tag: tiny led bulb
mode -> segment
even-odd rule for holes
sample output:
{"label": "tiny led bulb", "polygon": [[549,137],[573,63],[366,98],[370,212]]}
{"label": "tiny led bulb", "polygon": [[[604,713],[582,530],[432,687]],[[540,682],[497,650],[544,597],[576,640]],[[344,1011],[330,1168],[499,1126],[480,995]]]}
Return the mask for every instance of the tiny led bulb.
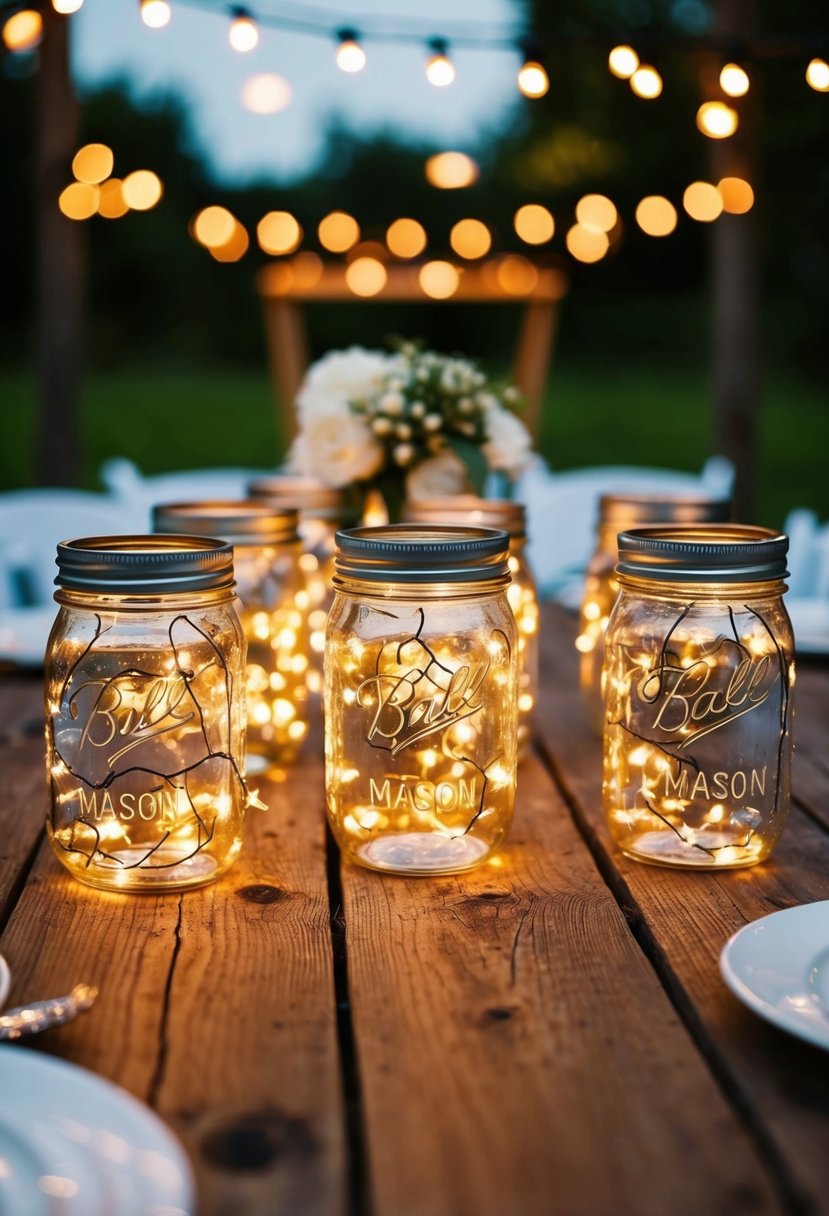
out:
{"label": "tiny led bulb", "polygon": [[815,57],[809,63],[805,73],[807,82],[814,91],[825,92],[829,92],[829,64],[823,58]]}
{"label": "tiny led bulb", "polygon": [[141,0],[141,17],[145,25],[154,29],[163,28],[171,21],[171,9],[167,0]]}
{"label": "tiny led bulb", "polygon": [[228,36],[231,47],[239,53],[246,53],[252,50],[258,45],[259,39],[258,27],[246,9],[242,8],[233,8],[232,17]]}
{"label": "tiny led bulb", "polygon": [[657,70],[649,65],[640,65],[633,73],[630,78],[630,86],[634,93],[642,99],[654,99],[661,94],[663,86],[662,78]]}
{"label": "tiny led bulb", "polygon": [[747,73],[741,66],[735,63],[726,63],[720,71],[719,82],[723,92],[732,97],[742,97],[749,91],[750,81]]}
{"label": "tiny led bulb", "polygon": [[611,73],[621,79],[629,79],[639,66],[639,57],[635,50],[627,45],[620,45],[615,47],[610,51],[608,59],[608,66]]}
{"label": "tiny led bulb", "polygon": [[448,45],[444,40],[436,39],[429,43],[431,53],[426,65],[426,75],[429,82],[436,87],[444,87],[451,84],[454,80],[456,75],[455,67],[448,55]]}
{"label": "tiny led bulb", "polygon": [[535,60],[527,60],[520,68],[517,79],[520,92],[527,98],[539,98],[545,95],[549,89],[549,77],[543,65]]}
{"label": "tiny led bulb", "polygon": [[338,35],[339,42],[335,55],[337,66],[343,71],[349,73],[356,73],[362,70],[366,63],[366,54],[359,42],[355,31],[349,30],[341,30]]}

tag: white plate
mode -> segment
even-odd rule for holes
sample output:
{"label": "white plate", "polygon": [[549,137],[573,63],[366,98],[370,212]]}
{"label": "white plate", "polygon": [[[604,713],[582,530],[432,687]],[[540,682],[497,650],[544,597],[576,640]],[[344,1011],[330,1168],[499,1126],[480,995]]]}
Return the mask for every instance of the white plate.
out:
{"label": "white plate", "polygon": [[4,1004],[10,987],[10,973],[8,965],[4,957],[0,954],[0,1013],[2,1013]]}
{"label": "white plate", "polygon": [[188,1159],[171,1132],[152,1111],[117,1086],[63,1060],[20,1047],[0,1046],[0,1216],[156,1216],[193,1216],[194,1194]]}
{"label": "white plate", "polygon": [[829,1049],[829,900],[782,910],[764,917],[744,927],[729,939],[720,955],[720,970],[728,986],[748,1007],[777,1026],[821,1047]]}
{"label": "white plate", "polygon": [[22,666],[42,666],[48,637],[57,612],[57,605],[18,608],[0,608],[0,658]]}
{"label": "white plate", "polygon": [[789,597],[786,602],[794,633],[796,654],[829,654],[829,600],[815,597]]}

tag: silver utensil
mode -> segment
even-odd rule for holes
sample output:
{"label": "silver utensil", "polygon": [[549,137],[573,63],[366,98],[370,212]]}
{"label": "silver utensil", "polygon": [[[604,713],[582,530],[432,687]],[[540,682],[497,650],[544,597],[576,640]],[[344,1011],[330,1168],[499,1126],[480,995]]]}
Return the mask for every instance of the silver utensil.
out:
{"label": "silver utensil", "polygon": [[33,1034],[70,1022],[80,1013],[91,1006],[98,994],[98,988],[79,983],[69,995],[33,1002],[32,1004],[11,1009],[0,1015],[0,1041],[14,1040],[24,1035]]}

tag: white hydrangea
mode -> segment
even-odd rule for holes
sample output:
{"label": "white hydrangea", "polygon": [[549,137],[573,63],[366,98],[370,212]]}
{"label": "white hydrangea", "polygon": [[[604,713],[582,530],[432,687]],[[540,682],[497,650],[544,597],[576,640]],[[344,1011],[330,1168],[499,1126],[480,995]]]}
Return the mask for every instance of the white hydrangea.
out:
{"label": "white hydrangea", "polygon": [[501,470],[512,476],[519,475],[529,460],[532,448],[532,439],[525,425],[514,415],[496,405],[487,409],[485,416],[485,424],[487,440],[483,448],[489,467],[494,470]]}
{"label": "white hydrangea", "polygon": [[304,418],[301,431],[294,442],[289,459],[289,466],[297,472],[318,478],[330,485],[342,486],[370,478],[380,471],[384,462],[384,451],[369,425],[346,405],[336,401],[329,401],[326,407],[319,403]]}
{"label": "white hydrangea", "polygon": [[333,404],[347,409],[350,403],[358,404],[366,403],[380,392],[388,375],[397,365],[397,360],[393,357],[357,346],[341,351],[332,351],[322,357],[309,368],[296,398],[297,415],[302,427],[317,413],[326,413]]}

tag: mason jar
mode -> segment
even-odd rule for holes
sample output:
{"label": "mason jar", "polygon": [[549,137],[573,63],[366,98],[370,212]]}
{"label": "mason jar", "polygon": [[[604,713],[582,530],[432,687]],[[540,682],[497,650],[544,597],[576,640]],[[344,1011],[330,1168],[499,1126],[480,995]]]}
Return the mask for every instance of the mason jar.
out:
{"label": "mason jar", "polygon": [[358,510],[349,500],[343,489],[331,486],[313,477],[297,474],[282,473],[255,479],[247,486],[250,498],[278,507],[291,507],[299,510],[299,530],[303,551],[298,561],[305,575],[310,604],[308,617],[312,663],[308,678],[311,693],[321,695],[322,679],[322,659],[324,647],[326,617],[333,598],[332,582],[336,531],[341,527],[357,522]]}
{"label": "mason jar", "polygon": [[508,536],[502,531],[483,528],[399,524],[338,532],[334,582],[336,594],[327,625],[325,659],[325,740],[327,808],[332,831],[345,857],[374,869],[414,875],[449,873],[470,869],[493,855],[506,837],[513,815],[516,782],[518,653],[516,624],[506,594],[510,582]]}
{"label": "mason jar", "polygon": [[519,761],[525,757],[531,747],[535,710],[538,699],[539,659],[538,639],[539,621],[539,604],[537,586],[526,556],[526,513],[524,504],[510,499],[486,499],[471,495],[453,495],[406,501],[403,518],[410,522],[478,525],[507,531],[510,539],[509,567],[512,580],[507,590],[507,597],[516,620],[519,658],[518,737]]}
{"label": "mason jar", "polygon": [[246,805],[244,705],[245,640],[235,608],[232,546],[213,539],[140,535],[71,540],[57,546],[57,601],[60,606],[46,650],[46,741],[50,808],[46,827],[58,858],[76,878],[93,886],[116,891],[160,891],[201,885],[223,874],[240,851]]}
{"label": "mason jar", "polygon": [[217,500],[156,505],[152,514],[155,532],[216,536],[233,544],[240,617],[247,641],[246,692],[248,772],[260,771],[273,765],[294,763],[309,731],[309,674],[311,667],[309,614],[310,602],[301,560],[297,509],[250,501]]}
{"label": "mason jar", "polygon": [[640,861],[699,869],[751,866],[769,856],[785,824],[790,805],[791,697],[794,675],[792,631],[783,600],[788,538],[767,529],[738,525],[639,528],[619,535],[618,596],[606,633],[606,715],[604,741],[604,804],[610,831],[623,853]]}
{"label": "mason jar", "polygon": [[602,733],[604,716],[604,684],[602,671],[604,655],[604,635],[618,590],[616,575],[618,533],[631,529],[656,524],[701,524],[727,522],[731,517],[730,499],[680,494],[605,494],[600,498],[596,548],[588,566],[580,610],[580,625],[576,643],[580,656],[580,687],[590,723],[598,733]]}

